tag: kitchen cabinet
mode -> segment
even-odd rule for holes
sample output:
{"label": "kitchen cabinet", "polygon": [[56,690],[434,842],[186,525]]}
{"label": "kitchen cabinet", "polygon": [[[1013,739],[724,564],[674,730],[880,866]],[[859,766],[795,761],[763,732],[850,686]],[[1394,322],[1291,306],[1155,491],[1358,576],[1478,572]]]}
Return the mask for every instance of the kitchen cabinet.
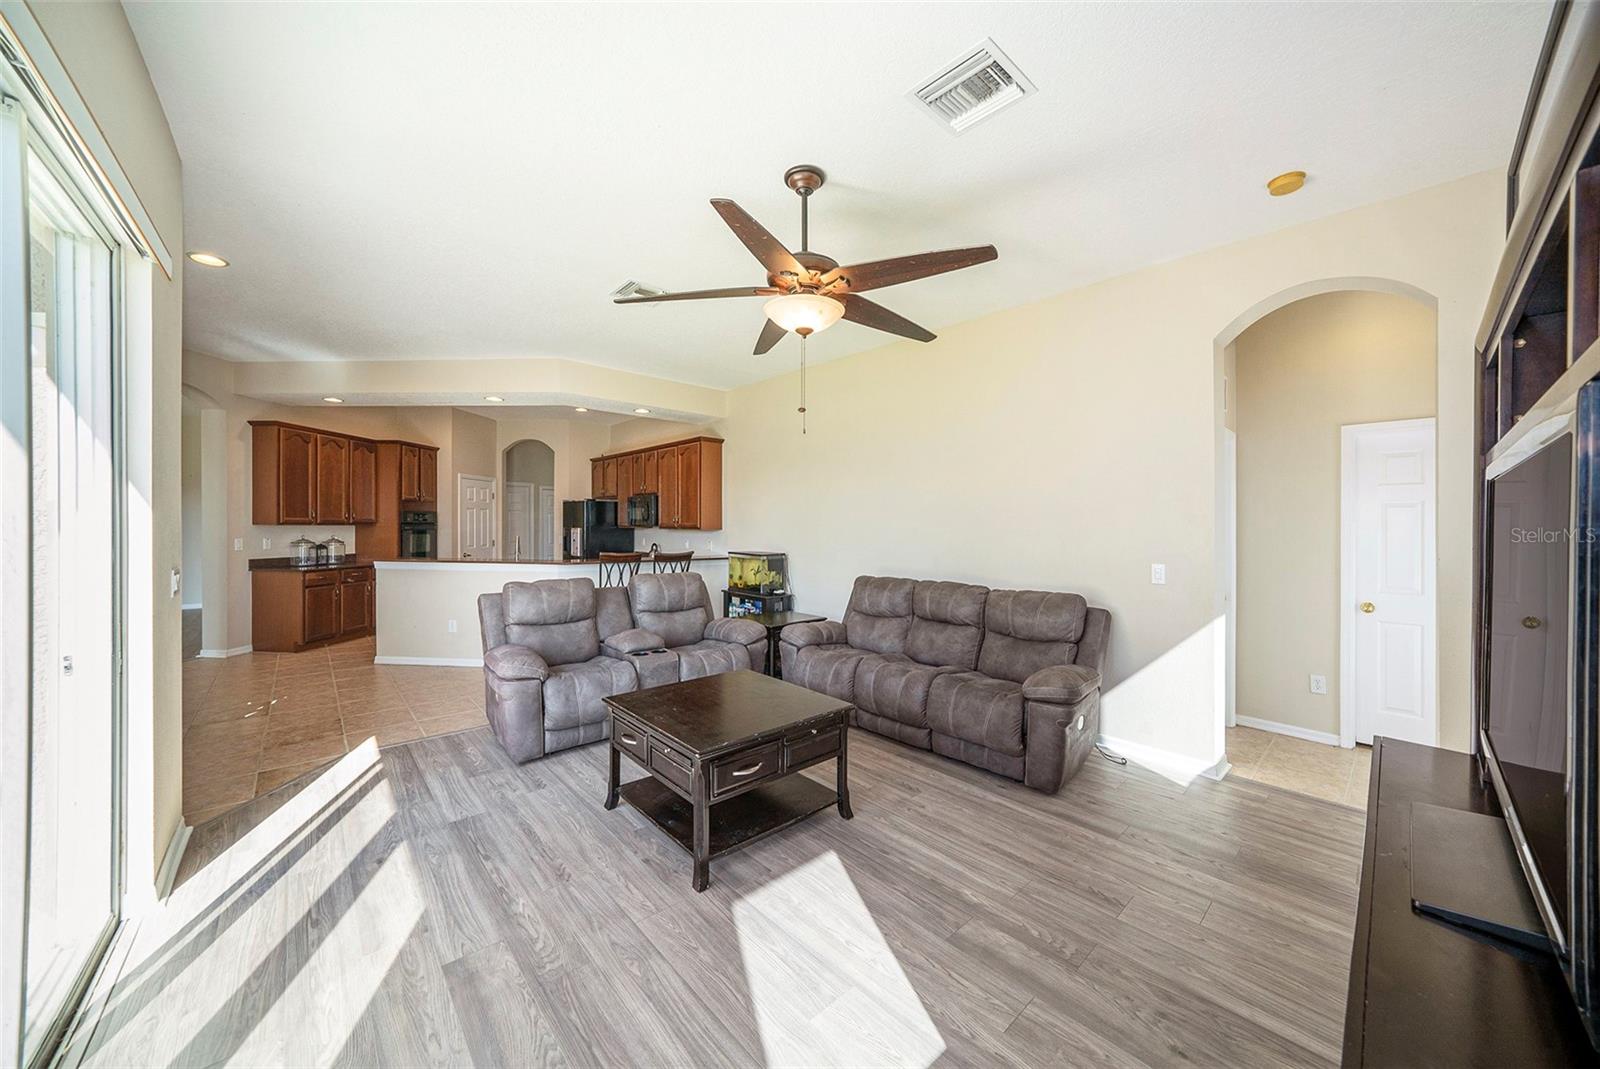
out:
{"label": "kitchen cabinet", "polygon": [[612,456],[591,459],[591,494],[598,499],[617,499],[620,525],[627,526],[624,513],[628,496],[639,493],[656,493],[660,528],[716,531],[722,527],[722,439],[699,437]]}
{"label": "kitchen cabinet", "polygon": [[259,525],[311,524],[316,522],[317,464],[316,432],[310,429],[270,422],[252,422],[252,522]]}
{"label": "kitchen cabinet", "polygon": [[425,502],[436,502],[438,497],[437,486],[437,466],[438,452],[434,449],[423,447],[419,449],[419,500]]}
{"label": "kitchen cabinet", "polygon": [[351,439],[349,465],[350,522],[354,524],[368,524],[377,522],[377,443],[360,439]]}
{"label": "kitchen cabinet", "polygon": [[419,499],[420,479],[420,450],[418,446],[408,444],[400,446],[400,501],[405,502],[412,502]]}
{"label": "kitchen cabinet", "polygon": [[350,522],[349,469],[350,442],[346,437],[317,433],[316,438],[316,503],[313,517],[315,522],[323,524],[341,524]]}
{"label": "kitchen cabinet", "polygon": [[375,624],[375,570],[369,565],[309,569],[282,567],[252,569],[252,647],[259,652],[297,652],[312,646],[371,634]]}

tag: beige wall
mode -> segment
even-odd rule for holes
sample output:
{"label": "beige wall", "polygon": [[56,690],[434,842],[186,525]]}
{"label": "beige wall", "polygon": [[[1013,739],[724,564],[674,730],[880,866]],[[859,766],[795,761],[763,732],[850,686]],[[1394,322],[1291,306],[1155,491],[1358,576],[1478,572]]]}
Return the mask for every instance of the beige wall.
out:
{"label": "beige wall", "polygon": [[[127,518],[129,631],[125,648],[128,707],[126,828],[128,845],[128,889],[133,909],[152,895],[157,866],[181,820],[181,598],[170,594],[169,575],[182,564],[180,379],[183,275],[168,279],[158,266],[131,258],[125,261],[125,295],[128,300],[125,414],[130,501]],[[113,2],[37,3],[28,8],[54,49],[167,248],[177,257],[183,250],[182,164],[156,93],[120,5]]]}
{"label": "beige wall", "polygon": [[[1342,288],[1352,279],[1392,280],[1428,293],[1438,304],[1440,671],[1444,745],[1463,747],[1467,740],[1473,338],[1502,241],[1503,179],[1487,173],[1188,257],[946,329],[935,344],[899,342],[812,369],[808,435],[799,434],[795,373],[732,391],[726,426],[727,538],[733,543],[788,551],[799,609],[838,614],[858,573],[894,574],[1079,591],[1114,614],[1103,724],[1106,734],[1176,756],[1191,770],[1222,758],[1223,650],[1217,545],[1216,456],[1221,440],[1221,371],[1225,346],[1250,322],[1306,290]],[[1150,564],[1167,565],[1167,584],[1150,584]]]}
{"label": "beige wall", "polygon": [[[1408,297],[1369,292],[1339,292],[1300,300],[1265,316],[1238,337],[1235,386],[1238,445],[1238,577],[1237,714],[1333,735],[1339,732],[1339,687],[1341,426],[1435,415],[1437,398],[1435,320],[1433,309]],[[1325,675],[1329,692],[1320,695],[1309,692],[1309,675]]]}
{"label": "beige wall", "polygon": [[186,399],[181,406],[181,483],[182,603],[187,608],[199,607],[203,586],[201,454],[202,450],[200,409]]}

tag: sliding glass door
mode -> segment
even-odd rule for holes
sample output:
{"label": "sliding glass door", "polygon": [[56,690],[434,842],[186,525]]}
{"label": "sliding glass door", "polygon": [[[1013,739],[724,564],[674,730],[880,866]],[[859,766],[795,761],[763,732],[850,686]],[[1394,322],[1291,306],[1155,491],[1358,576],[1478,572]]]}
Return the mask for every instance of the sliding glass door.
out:
{"label": "sliding glass door", "polygon": [[[6,136],[20,139],[15,154],[0,151],[14,169],[0,176],[0,197],[23,199],[0,207],[7,220],[22,221],[26,299],[14,289],[0,294],[0,317],[26,330],[6,332],[8,344],[22,344],[27,380],[26,453],[30,523],[28,554],[30,677],[26,709],[7,708],[6,717],[26,716],[25,732],[7,730],[7,741],[27,739],[26,816],[8,810],[4,818],[27,820],[21,1027],[24,1065],[46,1053],[114,930],[120,899],[120,539],[115,248],[42,142],[26,137],[26,124],[12,111]],[[21,376],[6,375],[7,388],[21,386]],[[20,500],[8,485],[7,502]]]}

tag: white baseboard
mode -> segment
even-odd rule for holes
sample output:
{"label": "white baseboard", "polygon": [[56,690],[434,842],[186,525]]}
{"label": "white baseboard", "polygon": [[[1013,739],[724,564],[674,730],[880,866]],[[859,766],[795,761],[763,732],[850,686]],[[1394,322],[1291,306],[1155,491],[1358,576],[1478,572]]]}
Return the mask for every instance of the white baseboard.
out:
{"label": "white baseboard", "polygon": [[192,826],[181,818],[172,836],[157,873],[155,894],[158,900],[164,899],[170,894],[188,842],[192,832]]}
{"label": "white baseboard", "polygon": [[390,656],[375,656],[374,664],[387,665],[445,666],[460,667],[483,667],[482,657],[470,658],[419,657]]}
{"label": "white baseboard", "polygon": [[214,649],[203,649],[196,655],[200,658],[217,659],[229,658],[253,652],[252,644],[238,647],[220,650]]}
{"label": "white baseboard", "polygon": [[194,603],[192,604],[182,604],[181,607],[184,611],[198,610],[202,608],[202,603]]}
{"label": "white baseboard", "polygon": [[1313,730],[1293,725],[1239,714],[1236,718],[1237,725],[1284,735],[1324,745],[1340,746],[1340,738],[1337,734]]}
{"label": "white baseboard", "polygon": [[1213,762],[1110,736],[1100,735],[1096,742],[1108,750],[1126,758],[1132,763],[1176,782],[1185,784],[1200,776],[1213,779],[1220,779],[1227,774],[1229,767],[1226,758]]}

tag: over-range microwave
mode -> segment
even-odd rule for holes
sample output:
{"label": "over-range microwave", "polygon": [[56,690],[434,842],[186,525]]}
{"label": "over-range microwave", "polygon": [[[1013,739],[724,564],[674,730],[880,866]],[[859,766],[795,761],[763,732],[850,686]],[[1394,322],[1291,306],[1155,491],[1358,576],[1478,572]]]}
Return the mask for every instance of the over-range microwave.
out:
{"label": "over-range microwave", "polygon": [[631,527],[656,527],[658,523],[658,495],[653,493],[631,495],[627,500],[627,512],[628,522]]}

